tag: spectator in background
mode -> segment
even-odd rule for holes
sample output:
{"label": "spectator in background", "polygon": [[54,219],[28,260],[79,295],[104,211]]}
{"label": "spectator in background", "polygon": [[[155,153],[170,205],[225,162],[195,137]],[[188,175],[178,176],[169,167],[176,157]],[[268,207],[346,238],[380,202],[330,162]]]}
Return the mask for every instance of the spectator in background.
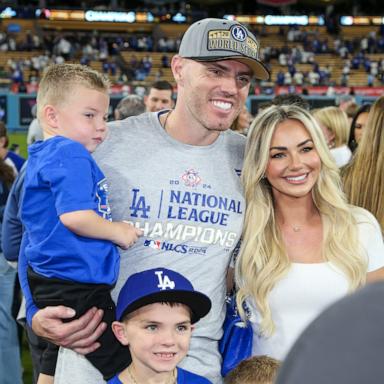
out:
{"label": "spectator in background", "polygon": [[173,108],[174,104],[173,97],[173,87],[169,82],[164,80],[165,81],[158,81],[152,84],[149,89],[148,93],[144,97],[144,101],[146,108],[146,112],[156,112],[165,109],[169,109]]}
{"label": "spectator in background", "polygon": [[14,170],[14,174],[17,175],[25,161],[25,159],[13,152],[8,150],[9,138],[8,140],[7,129],[4,122],[0,121],[0,158]]}
{"label": "spectator in background", "polygon": [[339,96],[336,99],[336,104],[341,110],[345,111],[346,108],[351,104],[355,102],[355,99],[353,95],[344,94]]}
{"label": "spectator in background", "polygon": [[352,102],[345,108],[345,112],[347,115],[347,116],[349,127],[350,129],[352,121],[359,108],[359,106],[356,102]]}
{"label": "spectator in background", "polygon": [[231,127],[231,129],[240,133],[246,135],[252,121],[252,116],[245,105],[244,105],[239,114],[233,123]]}
{"label": "spectator in background", "polygon": [[350,203],[364,208],[371,212],[377,219],[381,226],[382,231],[384,232],[384,137],[384,95],[375,101],[370,110],[365,129],[353,158],[350,163],[343,171],[344,188]]}
{"label": "spectator in background", "polygon": [[339,108],[334,106],[330,106],[316,110],[313,114],[324,134],[327,144],[338,167],[342,167],[348,163],[352,154],[347,144],[349,136],[349,129],[350,129],[346,113]]}
{"label": "spectator in background", "polygon": [[363,104],[358,110],[355,115],[352,121],[350,129],[350,133],[348,143],[348,145],[351,151],[354,152],[358,145],[363,133],[365,127],[367,122],[368,116],[371,106],[371,104]]}
{"label": "spectator in background", "polygon": [[162,67],[165,68],[169,68],[170,66],[169,59],[168,55],[164,54],[165,55],[162,55],[161,59]]}
{"label": "spectator in background", "polygon": [[284,85],[285,77],[284,72],[281,70],[279,70],[276,76],[276,82],[278,86],[282,86]]}
{"label": "spectator in background", "polygon": [[135,95],[128,95],[119,101],[114,111],[115,120],[122,120],[126,118],[131,116],[135,116],[145,112],[145,105],[142,97]]}

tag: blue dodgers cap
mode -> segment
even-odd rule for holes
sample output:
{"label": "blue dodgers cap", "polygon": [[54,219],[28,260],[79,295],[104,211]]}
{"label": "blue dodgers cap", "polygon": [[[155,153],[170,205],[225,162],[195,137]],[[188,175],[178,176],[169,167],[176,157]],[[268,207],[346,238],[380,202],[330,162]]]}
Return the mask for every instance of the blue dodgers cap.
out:
{"label": "blue dodgers cap", "polygon": [[129,277],[119,293],[116,309],[116,317],[120,322],[124,316],[146,305],[161,302],[172,302],[185,304],[191,309],[192,313],[191,323],[195,323],[207,314],[211,308],[211,301],[208,296],[195,290],[189,280],[177,272],[163,268],[154,268],[156,269],[147,270],[133,274]]}
{"label": "blue dodgers cap", "polygon": [[259,43],[254,35],[243,25],[236,21],[216,18],[206,18],[194,23],[188,28],[183,37],[179,49],[179,56],[199,61],[217,61],[230,59],[239,61],[249,66],[253,72],[255,77],[262,80],[268,80],[270,76],[269,71],[259,59]]}

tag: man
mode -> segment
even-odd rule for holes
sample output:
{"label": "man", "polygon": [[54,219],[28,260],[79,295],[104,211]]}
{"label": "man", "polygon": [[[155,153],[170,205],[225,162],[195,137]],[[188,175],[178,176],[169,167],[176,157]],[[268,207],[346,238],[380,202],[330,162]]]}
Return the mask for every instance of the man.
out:
{"label": "man", "polygon": [[[110,124],[110,132],[95,156],[110,185],[110,203],[114,220],[126,220],[143,229],[144,235],[132,248],[121,252],[120,275],[114,293],[115,298],[126,279],[133,273],[158,266],[169,267],[186,276],[196,288],[209,296],[212,302],[212,311],[195,329],[188,354],[181,367],[208,378],[215,383],[221,383],[220,369],[221,359],[218,350],[218,341],[221,337],[225,310],[226,274],[232,251],[241,235],[244,207],[244,202],[239,176],[242,165],[245,138],[229,129],[246,101],[252,76],[267,80],[270,74],[258,59],[259,46],[254,36],[238,22],[219,19],[204,19],[190,26],[183,38],[178,55],[173,56],[171,67],[179,91],[174,110],[165,110],[158,113],[148,113]],[[100,375],[83,357],[73,352],[88,353],[99,347],[95,341],[105,327],[100,321],[101,311],[94,309],[77,320],[64,324],[61,319],[71,318],[74,314],[70,308],[52,307],[37,312],[32,321],[34,332],[70,349],[63,349],[59,357],[55,379],[55,383],[101,383]]]}
{"label": "man", "polygon": [[171,84],[167,81],[155,81],[150,87],[147,95],[144,96],[144,101],[146,108],[146,112],[156,112],[165,109],[169,109],[173,108],[174,104],[173,99],[173,88]]}
{"label": "man", "polygon": [[126,118],[131,116],[135,116],[145,112],[145,105],[143,99],[138,95],[128,95],[119,101],[114,111],[115,120],[122,120]]}

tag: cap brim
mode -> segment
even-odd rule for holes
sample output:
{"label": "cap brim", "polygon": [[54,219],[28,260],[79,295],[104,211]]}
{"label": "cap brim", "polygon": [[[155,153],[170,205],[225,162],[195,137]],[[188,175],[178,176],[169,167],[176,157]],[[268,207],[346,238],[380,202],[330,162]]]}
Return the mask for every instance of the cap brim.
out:
{"label": "cap brim", "polygon": [[261,62],[255,59],[247,58],[243,56],[236,56],[214,57],[197,57],[199,58],[189,57],[190,59],[203,62],[227,60],[235,60],[245,64],[253,70],[253,74],[257,79],[264,80],[269,80],[270,76],[270,73],[266,66]]}
{"label": "cap brim", "polygon": [[187,305],[191,309],[192,313],[191,323],[193,324],[200,320],[203,317],[207,315],[211,308],[211,300],[205,295],[199,292],[194,291],[172,290],[164,290],[152,294],[139,299],[133,302],[123,311],[118,320],[120,320],[126,315],[146,305],[161,302],[168,302],[181,303]]}

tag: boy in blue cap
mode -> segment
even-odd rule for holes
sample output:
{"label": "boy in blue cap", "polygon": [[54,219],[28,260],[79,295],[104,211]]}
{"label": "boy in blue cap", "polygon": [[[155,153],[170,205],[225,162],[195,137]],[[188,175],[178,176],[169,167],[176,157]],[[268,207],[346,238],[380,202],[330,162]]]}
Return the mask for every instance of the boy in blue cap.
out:
{"label": "boy in blue cap", "polygon": [[177,272],[163,268],[156,268],[131,275],[126,282],[120,292],[116,308],[116,317],[118,321],[113,322],[112,329],[117,339],[124,345],[128,346],[132,357],[132,363],[120,373],[108,381],[108,384],[139,384],[143,383],[186,384],[207,384],[212,383],[203,377],[177,367],[178,363],[185,357],[188,351],[193,325],[208,313],[211,307],[211,301],[205,294],[195,291],[189,280]]}

